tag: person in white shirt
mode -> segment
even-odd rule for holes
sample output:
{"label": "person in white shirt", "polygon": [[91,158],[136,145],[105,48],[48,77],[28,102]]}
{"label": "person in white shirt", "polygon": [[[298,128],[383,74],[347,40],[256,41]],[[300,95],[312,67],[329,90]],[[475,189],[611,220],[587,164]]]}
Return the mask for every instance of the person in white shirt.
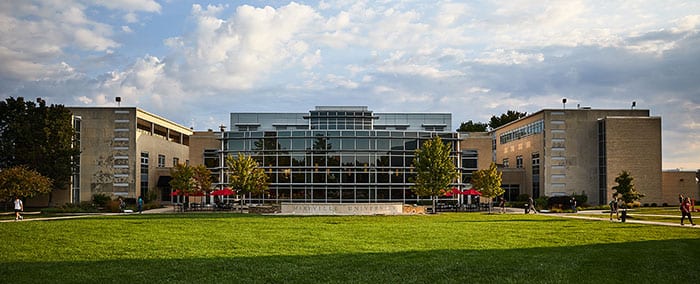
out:
{"label": "person in white shirt", "polygon": [[15,221],[20,220],[24,219],[23,218],[21,214],[21,213],[23,210],[23,203],[17,196],[14,202],[14,208],[15,214],[16,216]]}

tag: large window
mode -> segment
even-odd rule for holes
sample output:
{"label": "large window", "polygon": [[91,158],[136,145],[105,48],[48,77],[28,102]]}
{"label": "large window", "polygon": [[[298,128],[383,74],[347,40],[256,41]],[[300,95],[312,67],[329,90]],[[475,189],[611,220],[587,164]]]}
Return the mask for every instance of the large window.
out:
{"label": "large window", "polygon": [[544,128],[544,124],[543,120],[539,120],[534,122],[518,128],[513,130],[508,131],[503,133],[499,136],[500,144],[505,144],[509,142],[513,141],[535,134],[543,132]]}
{"label": "large window", "polygon": [[[255,145],[256,141],[262,150],[241,150],[227,149],[227,154],[235,155],[242,153],[252,156],[269,176],[270,186],[270,194],[265,196],[251,196],[249,200],[259,200],[272,198],[276,201],[306,202],[311,200],[326,202],[375,202],[383,192],[385,201],[407,202],[410,197],[414,203],[419,198],[410,192],[411,178],[415,173],[412,168],[416,150],[420,148],[421,144],[434,136],[432,132],[418,132],[347,130],[316,130],[312,131],[270,132],[232,132],[227,135],[226,145]],[[466,164],[471,172],[477,169],[477,151],[466,151]],[[445,133],[442,140],[452,144],[452,149],[457,149],[458,138],[457,134]],[[215,167],[217,162],[214,149],[209,160],[204,158],[209,167]],[[280,147],[265,147],[269,144],[261,139],[282,142]],[[452,157],[455,162],[462,153],[453,152]],[[389,199],[389,187],[396,187],[394,192]],[[384,191],[378,190],[380,186],[384,187]]]}
{"label": "large window", "polygon": [[140,178],[141,179],[140,184],[140,192],[139,196],[147,196],[148,192],[149,182],[149,153],[147,152],[142,152],[141,155]]}
{"label": "large window", "polygon": [[533,153],[532,156],[532,187],[533,195],[532,193],[533,198],[538,198],[540,195],[540,157],[539,153]]}

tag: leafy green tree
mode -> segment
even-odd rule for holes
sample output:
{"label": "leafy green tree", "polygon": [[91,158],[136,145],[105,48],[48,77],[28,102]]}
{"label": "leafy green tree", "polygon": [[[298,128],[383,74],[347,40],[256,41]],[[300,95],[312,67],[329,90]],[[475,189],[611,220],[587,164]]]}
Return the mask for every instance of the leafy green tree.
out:
{"label": "leafy green tree", "polygon": [[449,186],[453,182],[457,179],[459,175],[454,162],[450,157],[451,148],[449,144],[443,143],[441,137],[437,136],[432,139],[425,142],[416,152],[413,166],[416,172],[415,178],[413,178],[414,185],[412,186],[413,192],[420,196],[430,196],[432,199],[432,210],[435,212],[437,197],[442,194]]}
{"label": "leafy green tree", "polygon": [[624,170],[615,178],[615,181],[618,185],[612,187],[612,189],[616,191],[617,195],[624,201],[625,205],[631,203],[644,197],[644,194],[640,193],[637,191],[633,182],[634,178],[630,174],[628,171]]}
{"label": "leafy green tree", "polygon": [[19,197],[23,199],[33,197],[42,194],[50,193],[52,183],[51,179],[42,175],[36,171],[23,166],[17,166],[15,167],[7,168],[0,171],[0,200],[4,200],[6,201],[14,197]]}
{"label": "leafy green tree", "polygon": [[526,116],[527,114],[528,113],[509,110],[507,112],[497,117],[498,116],[492,116],[490,120],[489,125],[491,129],[495,129],[499,127]]}
{"label": "leafy green tree", "polygon": [[192,168],[193,172],[193,178],[195,183],[195,187],[199,190],[208,192],[212,190],[212,174],[210,170],[206,168],[206,166],[200,164]]}
{"label": "leafy green tree", "polygon": [[488,125],[487,123],[477,122],[476,123],[471,120],[470,120],[466,122],[462,122],[460,126],[457,130],[459,132],[483,132],[487,131]]}
{"label": "leafy green tree", "polygon": [[[74,165],[73,160],[79,153],[79,149],[73,147],[74,130],[72,124],[70,111],[61,105],[55,105],[47,106],[44,100],[37,99],[37,103],[20,98],[9,98],[4,101],[0,102],[0,169],[22,165],[35,170],[52,180],[52,189],[67,190],[70,186],[70,181]],[[52,190],[49,194],[49,205],[52,201]]]}
{"label": "leafy green tree", "polygon": [[[502,177],[502,173],[497,170],[495,163],[491,163],[490,167],[487,169],[483,169],[473,172],[471,182],[473,184],[474,188],[480,191],[483,197],[491,199],[490,201],[495,197],[503,195],[506,191],[501,187]],[[493,202],[489,202],[489,213],[491,213],[492,207],[492,203]]]}
{"label": "leafy green tree", "polygon": [[240,193],[244,198],[247,193],[256,194],[264,194],[268,189],[268,176],[264,171],[252,157],[239,153],[237,157],[234,157],[230,155],[227,156],[225,161],[228,171],[229,183],[232,188]]}
{"label": "leafy green tree", "polygon": [[169,183],[173,189],[178,190],[178,195],[194,194],[197,190],[197,185],[196,185],[194,169],[188,165],[184,164],[178,164],[170,170],[172,180]]}

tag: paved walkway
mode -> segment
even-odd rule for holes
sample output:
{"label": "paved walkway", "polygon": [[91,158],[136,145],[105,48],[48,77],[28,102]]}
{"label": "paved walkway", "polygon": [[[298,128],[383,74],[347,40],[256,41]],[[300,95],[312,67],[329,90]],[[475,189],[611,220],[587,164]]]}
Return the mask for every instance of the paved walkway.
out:
{"label": "paved walkway", "polygon": [[[583,216],[587,215],[606,214],[610,211],[600,210],[587,210],[574,213],[537,213],[547,216],[555,216],[559,217],[599,221],[616,222],[621,222],[614,219],[611,221],[606,217],[601,217]],[[128,215],[139,214],[137,213],[93,213],[91,214],[86,214],[66,216],[31,218],[23,219],[22,221],[34,221],[57,220],[66,219],[85,218],[99,216],[109,216]],[[627,219],[625,223],[652,225],[681,227],[679,222],[680,216],[676,217],[677,222],[667,222],[647,221]],[[161,208],[143,211],[143,214],[152,214],[175,213],[175,211],[172,206],[168,206]],[[507,214],[524,214],[524,209],[518,208],[506,208]],[[670,215],[637,214],[629,214],[627,215],[666,217]],[[689,223],[682,227],[700,229],[700,226],[691,226]],[[15,222],[13,218],[9,220],[0,220],[0,222]],[[497,213],[499,208],[494,208],[493,212]],[[39,214],[37,213],[27,213],[30,214]]]}

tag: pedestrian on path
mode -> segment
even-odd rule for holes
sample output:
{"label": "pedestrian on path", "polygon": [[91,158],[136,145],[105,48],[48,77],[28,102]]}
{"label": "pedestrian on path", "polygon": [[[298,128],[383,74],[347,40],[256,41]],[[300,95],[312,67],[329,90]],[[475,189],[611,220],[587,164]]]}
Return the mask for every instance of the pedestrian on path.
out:
{"label": "pedestrian on path", "polygon": [[143,209],[143,205],[144,201],[142,197],[140,196],[139,196],[137,201],[138,213],[141,214]]}
{"label": "pedestrian on path", "polygon": [[528,200],[528,206],[529,206],[527,211],[531,211],[535,214],[537,214],[537,211],[535,207],[535,202],[533,198],[531,197],[529,197]]}
{"label": "pedestrian on path", "polygon": [[619,219],[619,215],[618,206],[617,194],[613,194],[613,198],[612,199],[609,203],[610,209],[610,220],[614,220],[612,218],[613,213],[616,215],[616,219],[620,220]]}
{"label": "pedestrian on path", "polygon": [[505,204],[505,198],[502,196],[500,196],[499,199],[500,213],[504,214],[506,213]]}
{"label": "pedestrian on path", "polygon": [[684,220],[686,215],[692,226],[695,226],[694,222],[693,222],[690,210],[690,199],[689,197],[685,197],[685,198],[681,204],[681,211],[682,215],[681,220],[681,226],[685,225],[684,224]]}
{"label": "pedestrian on path", "polygon": [[23,220],[23,215],[22,217],[21,213],[23,210],[23,203],[20,199],[19,197],[16,197],[14,202],[15,220],[15,221],[22,220]]}

